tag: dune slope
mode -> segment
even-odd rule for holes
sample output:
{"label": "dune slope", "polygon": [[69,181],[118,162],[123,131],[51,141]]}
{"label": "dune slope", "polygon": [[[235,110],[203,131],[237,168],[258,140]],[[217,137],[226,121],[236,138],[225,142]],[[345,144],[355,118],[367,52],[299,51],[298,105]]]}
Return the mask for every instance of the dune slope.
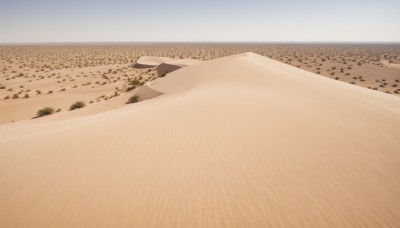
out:
{"label": "dune slope", "polygon": [[252,53],[246,53],[188,66],[176,71],[147,86],[163,95],[149,100],[114,110],[85,117],[36,122],[30,121],[0,126],[0,227],[400,227],[400,98],[322,77]]}

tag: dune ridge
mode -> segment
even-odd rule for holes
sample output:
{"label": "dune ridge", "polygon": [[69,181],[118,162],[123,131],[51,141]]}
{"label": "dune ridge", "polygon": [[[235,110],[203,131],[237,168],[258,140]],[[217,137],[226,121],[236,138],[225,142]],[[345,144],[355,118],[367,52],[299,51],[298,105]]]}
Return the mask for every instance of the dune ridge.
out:
{"label": "dune ridge", "polygon": [[202,61],[191,59],[175,59],[166,57],[146,56],[141,56],[136,62],[133,66],[133,67],[138,68],[151,68],[155,67],[158,74],[158,76],[162,77],[166,75],[166,74],[187,66],[193,65],[198,63]]}
{"label": "dune ridge", "polygon": [[146,85],[158,97],[110,111],[82,117],[38,122],[24,122],[0,126],[0,205],[0,226],[11,227],[321,227],[400,227],[400,139],[400,98],[322,77],[253,53],[245,53],[195,64],[173,72]]}

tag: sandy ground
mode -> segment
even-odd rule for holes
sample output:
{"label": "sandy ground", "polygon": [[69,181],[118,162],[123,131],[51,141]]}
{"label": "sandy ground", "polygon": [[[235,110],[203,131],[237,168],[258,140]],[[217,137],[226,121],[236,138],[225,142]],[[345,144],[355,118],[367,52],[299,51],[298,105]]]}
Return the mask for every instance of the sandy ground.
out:
{"label": "sandy ground", "polygon": [[76,111],[64,112],[35,120],[28,120],[0,126],[0,227],[364,227],[400,227],[400,97],[331,79],[252,53],[244,53],[188,66],[146,83],[144,92],[158,96],[137,103],[115,107],[111,110],[84,115],[91,107]]}
{"label": "sandy ground", "polygon": [[[181,67],[194,64],[202,60],[208,60],[250,51],[323,76],[379,91],[396,95],[400,93],[400,57],[400,45],[396,44],[193,44],[119,44],[43,45],[0,46],[0,125],[34,118],[38,110],[49,106],[59,111],[56,115],[76,115],[66,113],[72,104],[78,101],[83,101],[86,105],[87,113],[94,113],[124,106],[127,99],[135,93],[135,89],[168,73]],[[136,63],[145,67],[132,67]]]}

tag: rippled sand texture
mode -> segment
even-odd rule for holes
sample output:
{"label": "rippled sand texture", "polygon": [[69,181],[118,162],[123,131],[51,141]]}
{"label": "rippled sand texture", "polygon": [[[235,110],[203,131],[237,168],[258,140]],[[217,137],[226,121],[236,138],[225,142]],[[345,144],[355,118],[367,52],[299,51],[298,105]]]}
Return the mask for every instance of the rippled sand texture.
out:
{"label": "rippled sand texture", "polygon": [[163,94],[152,99],[92,115],[63,118],[54,117],[37,121],[25,121],[0,126],[0,227],[248,227],[400,227],[400,97],[375,91],[320,76],[253,53],[245,53],[187,66],[149,83],[147,89]]}

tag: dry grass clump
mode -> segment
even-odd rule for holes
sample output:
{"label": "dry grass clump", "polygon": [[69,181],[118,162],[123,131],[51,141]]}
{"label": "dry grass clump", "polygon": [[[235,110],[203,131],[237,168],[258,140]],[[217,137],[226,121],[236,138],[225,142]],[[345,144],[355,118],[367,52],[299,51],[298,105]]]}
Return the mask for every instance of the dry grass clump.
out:
{"label": "dry grass clump", "polygon": [[139,96],[137,95],[133,95],[135,96],[131,96],[126,103],[128,104],[135,103],[139,101]]}
{"label": "dry grass clump", "polygon": [[69,110],[73,110],[82,108],[86,106],[85,102],[81,101],[78,101],[71,105]]}
{"label": "dry grass clump", "polygon": [[50,107],[46,107],[42,109],[40,109],[37,113],[37,117],[40,117],[53,114],[54,113],[54,109]]}

